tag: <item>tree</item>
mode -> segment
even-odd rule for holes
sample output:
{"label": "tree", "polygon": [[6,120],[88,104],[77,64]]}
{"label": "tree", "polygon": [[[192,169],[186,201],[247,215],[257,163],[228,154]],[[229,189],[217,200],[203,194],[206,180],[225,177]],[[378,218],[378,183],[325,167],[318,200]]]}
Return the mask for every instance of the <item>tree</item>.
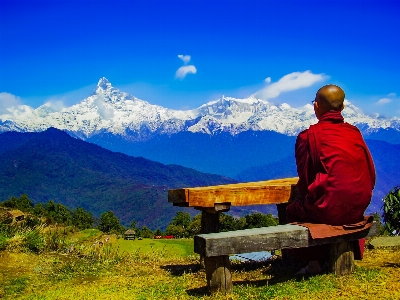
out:
{"label": "tree", "polygon": [[44,204],[42,203],[38,203],[34,206],[33,211],[34,215],[38,216],[39,217],[44,217],[48,215],[48,212]]}
{"label": "tree", "polygon": [[121,233],[123,229],[123,228],[120,224],[119,220],[114,214],[112,211],[103,212],[100,218],[99,228],[102,232],[107,233],[114,231]]}
{"label": "tree", "polygon": [[200,234],[201,230],[201,221],[202,215],[201,213],[195,216],[194,216],[188,227],[188,232],[191,237],[195,235]]}
{"label": "tree", "polygon": [[189,213],[185,212],[177,212],[175,216],[172,221],[172,224],[178,226],[182,226],[183,228],[187,228],[189,225],[191,221],[191,217]]}
{"label": "tree", "polygon": [[220,225],[220,231],[222,232],[229,231],[233,231],[243,229],[238,225],[240,224],[239,220],[229,215],[222,213],[221,213],[219,217]]}
{"label": "tree", "polygon": [[92,227],[93,225],[93,218],[92,214],[81,207],[76,208],[72,213],[72,224],[81,230],[87,229]]}
{"label": "tree", "polygon": [[145,226],[144,225],[140,231],[140,236],[144,238],[153,238],[154,236],[153,232],[148,228]]}
{"label": "tree", "polygon": [[190,236],[189,227],[191,220],[190,214],[185,212],[177,212],[171,223],[168,225],[166,231],[166,235],[173,235],[177,237],[188,237]]}
{"label": "tree", "polygon": [[55,203],[55,209],[52,216],[55,222],[66,225],[69,225],[71,222],[71,214],[68,208],[65,206],[61,204],[57,203],[56,205]]}
{"label": "tree", "polygon": [[273,226],[278,225],[278,220],[271,215],[273,214],[267,214],[267,215],[260,213],[255,213],[253,214],[247,215],[245,216],[246,222],[246,227],[247,229],[265,227]]}
{"label": "tree", "polygon": [[383,219],[389,232],[393,235],[400,236],[400,186],[397,186],[388,193],[383,200]]}
{"label": "tree", "polygon": [[17,204],[17,208],[21,210],[21,211],[28,212],[32,211],[33,206],[33,202],[29,199],[27,194],[24,194],[18,199]]}
{"label": "tree", "polygon": [[133,220],[130,225],[129,228],[134,230],[138,228],[136,227],[137,225],[136,221]]}
{"label": "tree", "polygon": [[163,236],[163,233],[158,227],[154,233],[155,236]]}
{"label": "tree", "polygon": [[168,235],[172,235],[176,237],[180,238],[185,236],[185,231],[183,227],[174,225],[175,224],[170,223],[167,227],[165,231],[165,234]]}
{"label": "tree", "polygon": [[5,206],[5,207],[12,208],[20,210],[24,212],[31,212],[33,208],[33,202],[28,198],[27,194],[24,194],[19,197],[21,198],[12,197],[9,199],[8,199],[1,204]]}

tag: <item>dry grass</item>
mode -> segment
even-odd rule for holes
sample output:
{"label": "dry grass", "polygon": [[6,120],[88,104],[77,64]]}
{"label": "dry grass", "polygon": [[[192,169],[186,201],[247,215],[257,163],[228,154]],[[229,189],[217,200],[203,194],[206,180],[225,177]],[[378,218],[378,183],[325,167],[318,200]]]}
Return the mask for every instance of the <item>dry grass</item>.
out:
{"label": "dry grass", "polygon": [[183,257],[157,252],[146,253],[142,252],[134,252],[121,255],[109,249],[101,255],[79,257],[75,255],[15,253],[6,251],[0,252],[0,298],[11,299],[320,299],[400,299],[400,250],[367,250],[363,261],[357,263],[355,272],[347,276],[322,275],[299,281],[294,280],[291,274],[280,269],[276,260],[273,264],[245,265],[234,265],[233,277],[234,283],[234,291],[232,295],[208,295],[206,289],[205,272],[197,265],[198,257],[194,255]]}

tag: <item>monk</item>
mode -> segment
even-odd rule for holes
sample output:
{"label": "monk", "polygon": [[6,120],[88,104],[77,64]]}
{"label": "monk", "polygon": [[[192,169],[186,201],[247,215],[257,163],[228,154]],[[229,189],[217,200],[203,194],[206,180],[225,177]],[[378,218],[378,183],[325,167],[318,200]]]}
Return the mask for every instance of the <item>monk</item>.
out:
{"label": "monk", "polygon": [[[286,209],[286,216],[287,222],[302,222],[319,223],[333,225],[344,225],[356,223],[363,220],[363,215],[371,200],[373,190],[375,183],[375,172],[373,160],[359,130],[354,126],[344,122],[341,112],[344,108],[345,93],[341,88],[335,85],[326,85],[319,89],[313,102],[315,114],[319,122],[299,134],[296,141],[295,150],[296,165],[299,178],[297,185],[300,197],[296,200],[290,203]],[[322,270],[317,263],[327,258],[326,248],[318,246],[307,252],[315,259],[301,272],[318,273]],[[361,254],[363,249],[359,249]]]}

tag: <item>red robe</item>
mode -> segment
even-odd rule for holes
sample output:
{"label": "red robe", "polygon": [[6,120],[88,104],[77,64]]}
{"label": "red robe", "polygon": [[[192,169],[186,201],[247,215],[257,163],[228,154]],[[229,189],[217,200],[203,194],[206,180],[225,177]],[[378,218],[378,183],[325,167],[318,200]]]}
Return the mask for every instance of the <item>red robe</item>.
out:
{"label": "red robe", "polygon": [[[375,182],[375,171],[373,161],[369,151],[359,131],[356,127],[344,122],[341,113],[332,111],[323,115],[317,124],[300,133],[296,141],[295,152],[296,162],[299,179],[297,186],[300,198],[289,204],[286,209],[286,222],[307,222],[334,225],[343,225],[356,223],[362,221],[364,212],[370,203]],[[328,260],[329,245],[323,245],[308,248],[290,249],[290,255],[294,258],[301,259],[305,261],[316,260]],[[355,258],[360,260],[363,256],[365,238],[355,243]]]}
{"label": "red robe", "polygon": [[340,112],[331,111],[324,114],[317,124],[300,133],[296,141],[295,152],[296,162],[299,179],[297,186],[301,198],[289,204],[286,210],[286,217],[288,222],[305,222],[322,223],[332,225],[342,225],[356,223],[362,221],[364,212],[370,203],[375,182],[375,170],[371,155],[359,131],[356,127],[345,122]]}

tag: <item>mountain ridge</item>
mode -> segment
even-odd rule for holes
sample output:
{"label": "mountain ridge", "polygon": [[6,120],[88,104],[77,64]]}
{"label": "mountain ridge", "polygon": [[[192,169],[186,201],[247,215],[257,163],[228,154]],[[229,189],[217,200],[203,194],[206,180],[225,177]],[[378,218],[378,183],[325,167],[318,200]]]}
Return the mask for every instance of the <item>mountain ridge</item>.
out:
{"label": "mountain ridge", "polygon": [[113,210],[124,225],[129,225],[133,219],[140,225],[145,225],[153,229],[159,227],[164,228],[179,209],[167,202],[167,190],[173,188],[189,187],[233,183],[238,181],[222,176],[203,173],[195,170],[175,165],[166,165],[139,157],[133,157],[120,153],[114,153],[97,145],[73,138],[66,133],[53,128],[39,133],[17,133],[13,132],[0,134],[0,186],[0,201],[26,193],[35,203],[53,200],[74,208],[80,206],[91,211],[97,216],[104,211]]}
{"label": "mountain ridge", "polygon": [[[310,103],[300,108],[293,108],[285,103],[278,105],[268,101],[251,97],[243,99],[223,96],[219,99],[206,103],[195,109],[187,110],[174,110],[151,104],[113,87],[104,76],[99,81],[97,86],[91,95],[77,104],[64,108],[60,111],[55,111],[50,104],[45,104],[35,109],[23,105],[16,107],[9,108],[7,114],[0,115],[0,132],[9,131],[42,131],[49,127],[53,127],[67,131],[71,134],[85,140],[97,135],[107,133],[118,135],[129,141],[144,141],[161,134],[170,135],[185,131],[202,133],[213,135],[225,132],[235,135],[245,131],[273,131],[287,135],[294,136],[317,121]],[[366,116],[356,107],[346,100],[343,114],[347,122],[351,123],[359,127],[364,134],[371,134],[383,129],[392,128],[400,137],[400,118],[387,119],[376,116]]]}

